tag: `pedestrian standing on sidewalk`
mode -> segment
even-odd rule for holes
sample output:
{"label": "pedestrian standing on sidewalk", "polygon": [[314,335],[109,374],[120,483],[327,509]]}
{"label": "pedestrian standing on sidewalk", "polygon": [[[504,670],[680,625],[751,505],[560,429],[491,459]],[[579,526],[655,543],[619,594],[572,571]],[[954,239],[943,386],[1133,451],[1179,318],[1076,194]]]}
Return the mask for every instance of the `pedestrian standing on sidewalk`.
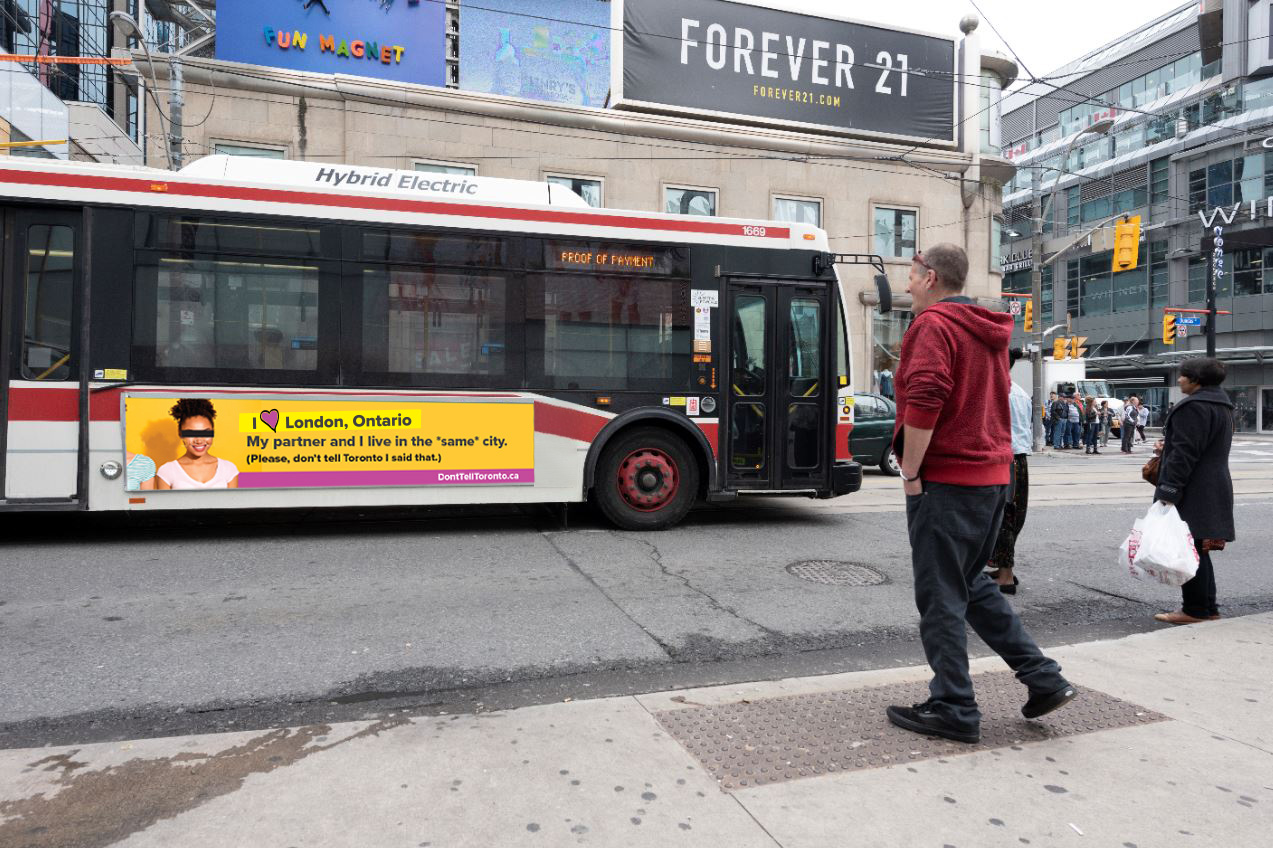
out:
{"label": "pedestrian standing on sidewalk", "polygon": [[1085,453],[1100,455],[1097,446],[1097,439],[1101,425],[1099,412],[1096,406],[1094,397],[1090,395],[1086,397],[1084,409],[1084,419]]}
{"label": "pedestrian standing on sidewalk", "polygon": [[1133,395],[1128,398],[1122,410],[1120,431],[1121,437],[1121,453],[1131,453],[1134,438],[1136,433],[1137,411],[1136,403],[1138,399]]}
{"label": "pedestrian standing on sidewalk", "polygon": [[1102,400],[1100,406],[1101,446],[1107,448],[1111,431],[1113,416],[1112,410],[1109,407],[1107,400]]}
{"label": "pedestrian standing on sidewalk", "polygon": [[1066,449],[1066,436],[1068,429],[1068,403],[1053,391],[1050,407],[1050,415],[1053,425],[1053,439],[1052,444],[1054,449],[1061,450]]}
{"label": "pedestrian standing on sidewalk", "polygon": [[908,707],[892,706],[885,711],[891,723],[915,732],[970,743],[980,740],[980,718],[969,670],[966,623],[1011,666],[1030,693],[1021,713],[1030,719],[1066,704],[1077,692],[1062,676],[1060,667],[1040,651],[993,580],[983,570],[992,553],[1005,506],[1011,455],[1007,348],[1012,329],[1012,316],[983,308],[962,294],[968,270],[968,255],[957,245],[939,244],[913,257],[908,283],[915,318],[904,337],[895,384],[897,409],[893,448],[901,466],[921,640],[933,674],[928,701]]}
{"label": "pedestrian standing on sidewalk", "polygon": [[1225,366],[1216,359],[1196,358],[1183,362],[1177,382],[1186,397],[1175,404],[1165,420],[1158,480],[1154,496],[1157,501],[1175,505],[1181,517],[1188,525],[1199,555],[1197,575],[1182,585],[1182,609],[1156,614],[1154,619],[1173,624],[1190,624],[1220,618],[1210,551],[1224,549],[1225,543],[1235,539],[1233,486],[1228,464],[1234,428],[1234,405],[1220,385],[1226,376]]}
{"label": "pedestrian standing on sidewalk", "polygon": [[1076,395],[1072,395],[1068,398],[1067,419],[1067,429],[1066,446],[1071,449],[1076,449],[1082,444],[1082,407]]}
{"label": "pedestrian standing on sidewalk", "polygon": [[[1026,391],[1013,381],[1009,396],[1009,406],[1013,460],[1010,470],[1010,483],[1002,521],[995,547],[989,561],[990,575],[1003,594],[1015,595],[1020,581],[1014,574],[1016,541],[1024,525],[1028,506],[1029,479],[1028,474],[1028,458],[1032,451],[1031,416],[1031,401]],[[1024,354],[1020,347],[1009,350],[1010,369]]]}
{"label": "pedestrian standing on sidewalk", "polygon": [[1145,443],[1147,440],[1145,433],[1145,426],[1148,424],[1149,410],[1141,401],[1138,396],[1136,399],[1137,413],[1137,422],[1136,427],[1139,443]]}
{"label": "pedestrian standing on sidewalk", "polygon": [[1049,446],[1053,446],[1053,438],[1052,433],[1054,421],[1052,410],[1057,400],[1057,392],[1050,392],[1048,401],[1043,410],[1043,427],[1045,439],[1045,445]]}

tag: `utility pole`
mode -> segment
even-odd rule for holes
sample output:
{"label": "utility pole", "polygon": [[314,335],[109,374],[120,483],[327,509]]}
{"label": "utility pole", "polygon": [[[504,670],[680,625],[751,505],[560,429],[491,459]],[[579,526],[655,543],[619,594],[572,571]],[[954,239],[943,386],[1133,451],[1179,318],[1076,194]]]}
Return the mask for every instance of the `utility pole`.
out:
{"label": "utility pole", "polygon": [[183,94],[183,80],[181,62],[176,53],[174,44],[169,54],[170,75],[169,82],[169,129],[168,140],[172,170],[180,170],[183,166],[183,122],[182,117],[184,101]]}
{"label": "utility pole", "polygon": [[1045,401],[1043,382],[1043,352],[1044,330],[1042,296],[1042,257],[1043,245],[1042,234],[1043,226],[1042,213],[1041,168],[1037,165],[1032,168],[1031,181],[1031,217],[1032,227],[1031,250],[1031,296],[1035,306],[1035,319],[1036,325],[1034,350],[1032,354],[1034,395],[1033,414],[1033,451],[1042,452],[1044,445],[1043,423],[1041,415]]}

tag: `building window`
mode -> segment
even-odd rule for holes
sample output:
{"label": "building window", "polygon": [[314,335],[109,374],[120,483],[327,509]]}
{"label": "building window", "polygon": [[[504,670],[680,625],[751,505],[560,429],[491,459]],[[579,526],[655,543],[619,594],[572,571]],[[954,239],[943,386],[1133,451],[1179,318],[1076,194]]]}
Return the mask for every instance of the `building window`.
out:
{"label": "building window", "polygon": [[904,310],[895,310],[883,315],[877,310],[873,310],[873,347],[871,385],[871,390],[890,398],[894,397],[894,379],[900,357],[900,353],[903,336],[913,321],[914,313]]}
{"label": "building window", "polygon": [[1189,173],[1189,200],[1190,212],[1205,208],[1212,208],[1263,199],[1266,195],[1266,190],[1273,188],[1273,155],[1257,152],[1191,169]]}
{"label": "building window", "polygon": [[717,215],[717,197],[718,193],[716,189],[675,186],[664,186],[664,211],[673,214],[712,216]]}
{"label": "building window", "polygon": [[1166,257],[1168,243],[1165,239],[1148,243],[1150,302],[1151,307],[1155,308],[1167,306],[1170,302],[1170,279],[1169,268]]}
{"label": "building window", "polygon": [[1148,302],[1149,263],[1141,263],[1134,269],[1112,273],[1112,307],[1114,312],[1123,312],[1144,310]]}
{"label": "building window", "polygon": [[602,179],[598,178],[580,177],[557,175],[548,175],[544,178],[549,184],[562,186],[572,191],[579,196],[592,207],[603,207]]}
{"label": "building window", "polygon": [[416,161],[413,166],[414,170],[418,172],[435,173],[462,176],[476,176],[477,170],[475,166],[462,164],[432,161]]}
{"label": "building window", "polygon": [[1231,252],[1231,261],[1226,261],[1226,267],[1232,269],[1226,278],[1231,277],[1231,289],[1234,296],[1256,295],[1261,293],[1264,285],[1264,260],[1266,252],[1263,248],[1237,249]]}
{"label": "building window", "polygon": [[1200,303],[1206,300],[1206,276],[1208,272],[1208,264],[1205,258],[1193,257],[1189,259],[1188,270],[1188,282],[1187,295],[1190,303]]}
{"label": "building window", "polygon": [[773,197],[773,214],[774,220],[807,224],[817,227],[822,227],[822,201],[817,199],[777,196]]}
{"label": "building window", "polygon": [[1105,252],[1081,258],[1079,262],[1080,270],[1080,291],[1079,316],[1096,316],[1109,314],[1111,310],[1112,279],[1111,278],[1112,252]]}
{"label": "building window", "polygon": [[1153,160],[1150,164],[1150,193],[1149,200],[1151,204],[1163,203],[1169,200],[1169,161],[1166,157]]}
{"label": "building window", "polygon": [[226,143],[216,142],[213,146],[214,153],[227,155],[279,159],[286,159],[286,149],[281,147],[272,147],[234,143]]}
{"label": "building window", "polygon": [[1080,264],[1078,260],[1067,261],[1066,274],[1066,315],[1075,315],[1079,314],[1080,292]]}
{"label": "building window", "polygon": [[874,229],[873,252],[885,258],[911,258],[917,251],[917,211],[908,209],[878,207],[874,208]]}

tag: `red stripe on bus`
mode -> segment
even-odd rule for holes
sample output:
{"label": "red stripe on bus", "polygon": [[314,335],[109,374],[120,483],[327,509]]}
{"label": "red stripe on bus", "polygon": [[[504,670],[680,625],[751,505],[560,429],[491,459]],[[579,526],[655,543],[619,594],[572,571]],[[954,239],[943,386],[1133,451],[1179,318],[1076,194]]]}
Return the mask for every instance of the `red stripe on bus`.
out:
{"label": "red stripe on bus", "polygon": [[850,422],[837,422],[836,427],[835,447],[834,454],[836,460],[849,460],[853,458],[849,448],[850,436],[853,424]]}
{"label": "red stripe on bus", "polygon": [[683,220],[646,219],[613,214],[479,206],[451,202],[341,195],[280,189],[265,189],[144,179],[6,170],[0,172],[0,181],[21,184],[138,193],[148,195],[180,196],[326,206],[384,211],[526,221],[544,223],[571,224],[776,239],[789,239],[791,229],[783,227],[714,223],[692,215]]}
{"label": "red stripe on bus", "polygon": [[718,445],[719,433],[719,424],[716,422],[706,422],[695,420],[694,422],[704,434],[710,444],[714,457],[719,456],[719,449]]}
{"label": "red stripe on bus", "polygon": [[558,406],[541,402],[535,402],[535,431],[590,443],[610,419],[584,410]]}
{"label": "red stripe on bus", "polygon": [[78,389],[33,389],[11,388],[8,395],[8,417],[10,421],[77,421],[79,417]]}

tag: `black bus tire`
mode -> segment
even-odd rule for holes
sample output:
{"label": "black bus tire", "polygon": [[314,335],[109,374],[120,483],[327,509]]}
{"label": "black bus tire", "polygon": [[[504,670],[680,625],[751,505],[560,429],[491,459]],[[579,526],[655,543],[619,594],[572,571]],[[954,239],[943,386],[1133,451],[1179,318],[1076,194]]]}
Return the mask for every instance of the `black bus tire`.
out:
{"label": "black bus tire", "polygon": [[660,428],[640,427],[621,434],[607,444],[600,455],[594,474],[593,498],[597,507],[610,522],[624,530],[660,530],[669,528],[683,519],[697,499],[699,487],[699,468],[690,448],[683,439]]}

